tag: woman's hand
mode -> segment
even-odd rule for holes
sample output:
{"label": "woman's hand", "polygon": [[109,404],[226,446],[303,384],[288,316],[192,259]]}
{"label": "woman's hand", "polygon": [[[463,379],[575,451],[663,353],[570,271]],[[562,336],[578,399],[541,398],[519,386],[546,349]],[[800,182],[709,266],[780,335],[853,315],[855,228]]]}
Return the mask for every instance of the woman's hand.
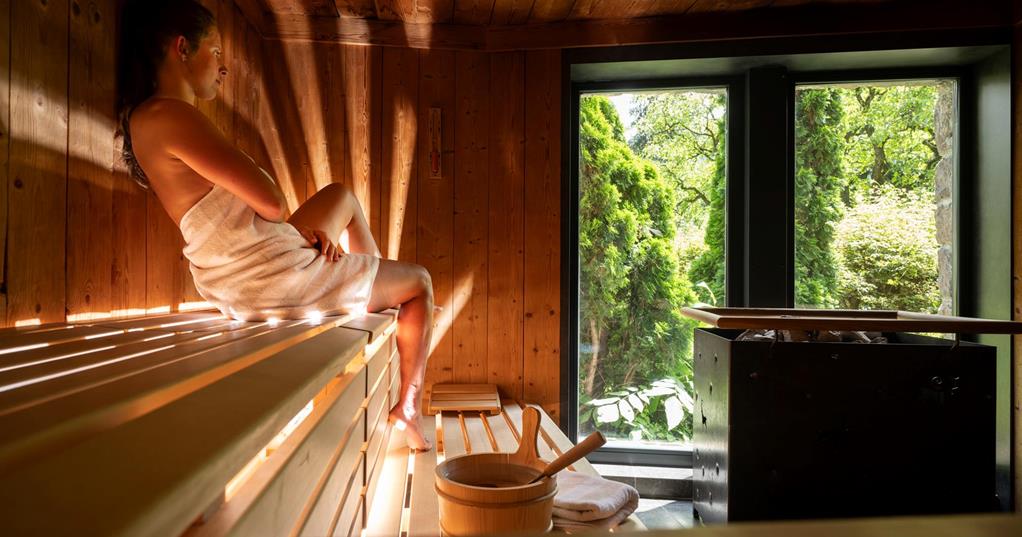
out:
{"label": "woman's hand", "polygon": [[341,250],[332,242],[327,234],[321,230],[315,230],[303,225],[290,223],[309,243],[312,248],[319,249],[321,254],[325,256],[328,261],[336,261],[340,256]]}

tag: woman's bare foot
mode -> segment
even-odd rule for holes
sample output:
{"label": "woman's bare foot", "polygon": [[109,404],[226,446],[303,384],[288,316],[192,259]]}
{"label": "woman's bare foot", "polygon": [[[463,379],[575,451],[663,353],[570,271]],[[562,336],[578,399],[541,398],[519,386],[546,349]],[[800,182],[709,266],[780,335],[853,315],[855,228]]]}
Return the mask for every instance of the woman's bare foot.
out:
{"label": "woman's bare foot", "polygon": [[390,410],[388,418],[391,423],[399,430],[404,431],[407,443],[409,448],[415,451],[427,451],[431,449],[432,445],[425,437],[420,426],[419,413],[417,407],[414,403],[410,405],[400,403]]}

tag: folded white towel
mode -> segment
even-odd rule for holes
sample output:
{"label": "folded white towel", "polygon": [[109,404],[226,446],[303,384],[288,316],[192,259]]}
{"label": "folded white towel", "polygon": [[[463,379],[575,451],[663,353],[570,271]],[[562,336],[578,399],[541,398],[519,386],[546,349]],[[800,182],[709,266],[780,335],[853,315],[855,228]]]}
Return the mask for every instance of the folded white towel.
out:
{"label": "folded white towel", "polygon": [[625,484],[569,471],[562,471],[557,476],[558,491],[554,499],[553,513],[555,526],[564,529],[605,528],[614,528],[638,508],[639,495],[635,488]]}

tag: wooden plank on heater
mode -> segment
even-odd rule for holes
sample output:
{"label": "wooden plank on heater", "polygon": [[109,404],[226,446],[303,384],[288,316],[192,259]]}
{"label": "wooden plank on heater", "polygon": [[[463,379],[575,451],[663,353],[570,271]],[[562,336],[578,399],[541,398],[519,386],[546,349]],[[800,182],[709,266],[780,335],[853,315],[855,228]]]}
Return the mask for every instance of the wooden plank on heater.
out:
{"label": "wooden plank on heater", "polygon": [[533,6],[529,20],[530,23],[541,23],[565,20],[571,12],[572,7],[576,0],[537,0]]}
{"label": "wooden plank on heater", "polygon": [[525,24],[528,21],[529,15],[536,0],[495,0],[492,13],[489,24],[496,26]]}
{"label": "wooden plank on heater", "polygon": [[523,400],[539,403],[556,423],[559,419],[561,349],[560,344],[560,282],[561,268],[560,221],[561,155],[560,151],[561,97],[561,54],[556,51],[531,51],[526,54],[525,172],[524,237],[524,337]]}
{"label": "wooden plank on heater", "polygon": [[[224,378],[284,350],[331,330],[332,324],[314,326],[297,324],[271,329],[227,333],[206,339],[198,338],[173,348],[163,349],[127,358],[102,368],[76,372],[0,393],[0,425],[12,440],[0,446],[0,464],[12,464],[27,456],[40,456],[58,447],[119,425]],[[344,330],[343,337],[360,337],[359,350],[365,345],[364,333]],[[341,337],[340,332],[326,339]]]}
{"label": "wooden plank on heater", "polygon": [[42,323],[59,321],[65,318],[65,277],[67,210],[67,181],[69,0],[11,2],[10,61],[9,175],[6,256],[7,322],[11,324],[37,319]]}
{"label": "wooden plank on heater", "polygon": [[438,460],[438,452],[440,448],[437,441],[435,422],[433,418],[421,417],[420,422],[420,427],[426,440],[434,444],[434,448],[428,451],[415,453],[413,465],[411,495],[407,502],[410,508],[409,521],[407,528],[409,537],[429,537],[440,535],[439,520],[439,509],[437,497],[434,488],[434,473]]}
{"label": "wooden plank on heater", "polygon": [[[8,200],[9,181],[10,105],[11,88],[10,65],[10,28],[11,4],[10,0],[0,0],[0,36],[6,36],[5,40],[0,38],[0,244],[7,244]],[[0,255],[0,327],[7,327],[7,313],[6,255]]]}
{"label": "wooden plank on heater", "polygon": [[[155,535],[180,535],[196,517],[223,492],[223,486],[282,430],[319,390],[357,358],[365,341],[363,333],[337,328],[285,348],[148,413],[90,437],[63,450],[33,462],[17,465],[3,477],[7,486],[0,488],[3,509],[33,515],[5,518],[5,530],[15,533],[66,534],[86,526],[96,534]],[[46,483],[45,496],[24,494],[24,490],[37,489],[37,483]]]}
{"label": "wooden plank on heater", "polygon": [[457,309],[453,326],[453,360],[456,365],[453,372],[455,382],[482,383],[487,382],[487,294],[488,176],[489,103],[490,77],[489,56],[482,52],[458,51],[456,55],[455,132],[456,150],[454,177],[453,277],[455,284],[453,301]]}
{"label": "wooden plank on heater", "polygon": [[66,289],[68,317],[89,313],[107,313],[111,311],[112,221],[113,153],[115,106],[115,38],[116,4],[115,0],[97,0],[70,11],[70,54],[68,140],[67,244]]}
{"label": "wooden plank on heater", "polygon": [[454,286],[452,258],[453,254],[453,216],[454,170],[455,55],[452,51],[420,51],[420,78],[418,119],[419,159],[420,164],[429,162],[429,144],[425,142],[429,135],[429,112],[431,108],[441,108],[442,138],[441,166],[444,175],[438,179],[430,178],[428,165],[420,165],[418,183],[417,261],[430,273],[433,285],[435,304],[444,309],[434,316],[433,348],[428,363],[425,383],[427,393],[433,383],[453,381],[453,337],[450,330],[454,316],[458,313],[452,299]]}
{"label": "wooden plank on heater", "polygon": [[505,397],[517,399],[522,397],[523,363],[524,222],[525,136],[524,126],[525,110],[525,92],[524,54],[519,52],[491,54],[491,105],[489,170],[490,174],[489,208],[488,275],[487,383],[497,384]]}
{"label": "wooden plank on heater", "polygon": [[417,191],[418,164],[416,146],[418,141],[417,124],[419,74],[419,52],[409,48],[386,47],[383,51],[382,130],[381,224],[379,239],[381,252],[385,258],[415,263],[416,257]]}
{"label": "wooden plank on heater", "polygon": [[495,4],[495,0],[462,0],[455,2],[453,20],[457,24],[485,25],[489,23],[493,9]]}

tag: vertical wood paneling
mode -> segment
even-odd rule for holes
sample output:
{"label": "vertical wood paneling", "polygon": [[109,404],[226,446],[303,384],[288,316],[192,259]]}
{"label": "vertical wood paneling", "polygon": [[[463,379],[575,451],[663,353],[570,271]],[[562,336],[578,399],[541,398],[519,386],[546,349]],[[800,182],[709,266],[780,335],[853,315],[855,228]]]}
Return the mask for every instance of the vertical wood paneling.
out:
{"label": "vertical wood paneling", "polygon": [[456,55],[456,102],[455,139],[456,147],[454,201],[454,303],[459,305],[453,324],[454,344],[454,378],[456,382],[483,383],[487,378],[487,279],[488,199],[488,144],[491,127],[489,113],[490,76],[489,55],[481,52],[458,51]]}
{"label": "vertical wood paneling", "polygon": [[114,152],[114,170],[112,200],[112,254],[111,293],[110,307],[113,315],[138,315],[146,308],[147,285],[147,192],[133,181],[121,156],[121,148],[123,144],[123,134],[119,128],[116,132]]}
{"label": "vertical wood paneling", "polygon": [[[0,244],[7,245],[8,199],[9,146],[10,104],[10,28],[11,4],[10,0],[0,0]],[[0,326],[7,326],[7,308],[6,251],[0,257]]]}
{"label": "vertical wood paneling", "polygon": [[112,237],[112,201],[114,146],[115,88],[115,2],[111,0],[98,0],[71,10],[70,25],[69,130],[67,266],[67,314],[78,316],[91,313],[108,314],[111,310],[111,271],[113,266]]}
{"label": "vertical wood paneling", "polygon": [[65,259],[67,183],[68,59],[68,0],[29,0],[12,2],[11,47],[11,87],[9,201],[7,256],[8,323],[35,319],[45,323],[65,320]]}
{"label": "vertical wood paneling", "polygon": [[491,55],[489,143],[489,214],[487,382],[498,385],[503,396],[520,400],[522,396],[523,364],[522,357],[523,290],[524,188],[525,140],[524,54],[515,52]]}
{"label": "vertical wood paneling", "polygon": [[418,168],[416,146],[419,142],[417,128],[419,73],[418,53],[413,49],[388,47],[383,50],[382,122],[383,140],[382,164],[381,207],[382,229],[379,237],[381,252],[387,258],[416,263],[417,186]]}
{"label": "vertical wood paneling", "polygon": [[216,123],[229,141],[234,139],[234,116],[235,96],[234,89],[238,84],[237,76],[232,76],[232,60],[235,56],[236,47],[235,42],[237,38],[235,27],[235,8],[233,0],[218,0],[216,14],[219,31],[221,35],[222,55],[228,70],[228,74],[216,100]]}
{"label": "vertical wood paneling", "polygon": [[[378,123],[380,119],[379,107],[380,97],[371,93],[374,87],[380,88],[381,68],[381,51],[376,47],[344,46],[342,52],[344,63],[344,98],[347,109],[346,116],[348,149],[345,182],[350,186],[361,204],[375,237],[379,237],[379,191],[377,186],[374,196],[374,185],[379,185],[380,172],[378,163],[380,156]],[[377,229],[372,229],[374,219]]]}
{"label": "vertical wood paneling", "polygon": [[524,400],[541,405],[555,421],[559,422],[560,320],[560,159],[560,76],[560,50],[547,51],[533,51],[526,53],[525,78],[526,97],[525,124],[526,141],[524,275],[525,279],[524,362]]}
{"label": "vertical wood paneling", "polygon": [[444,308],[435,318],[436,328],[433,337],[433,350],[427,366],[426,391],[430,390],[433,383],[453,381],[453,337],[450,330],[455,307],[452,301],[453,279],[452,275],[454,166],[455,162],[454,120],[455,110],[455,54],[449,51],[425,50],[420,52],[420,78],[418,118],[419,155],[419,162],[426,163],[429,159],[427,141],[429,109],[436,106],[442,109],[442,162],[443,178],[430,179],[428,165],[419,166],[418,190],[417,255],[418,263],[428,270],[432,277],[435,304]]}
{"label": "vertical wood paneling", "polygon": [[[298,67],[292,63],[290,55],[284,51],[291,46],[278,41],[263,41],[262,71],[257,80],[265,96],[260,103],[260,130],[270,156],[274,178],[281,186],[292,212],[306,199],[306,163],[308,159],[305,136],[302,130],[301,118],[292,80],[293,74]],[[299,81],[303,86],[307,83]]]}
{"label": "vertical wood paneling", "polygon": [[146,305],[147,310],[158,311],[176,311],[177,306],[184,300],[184,279],[191,276],[181,252],[184,246],[184,242],[179,230],[161,204],[154,191],[150,189],[146,197],[147,231],[146,280],[147,284]]}

